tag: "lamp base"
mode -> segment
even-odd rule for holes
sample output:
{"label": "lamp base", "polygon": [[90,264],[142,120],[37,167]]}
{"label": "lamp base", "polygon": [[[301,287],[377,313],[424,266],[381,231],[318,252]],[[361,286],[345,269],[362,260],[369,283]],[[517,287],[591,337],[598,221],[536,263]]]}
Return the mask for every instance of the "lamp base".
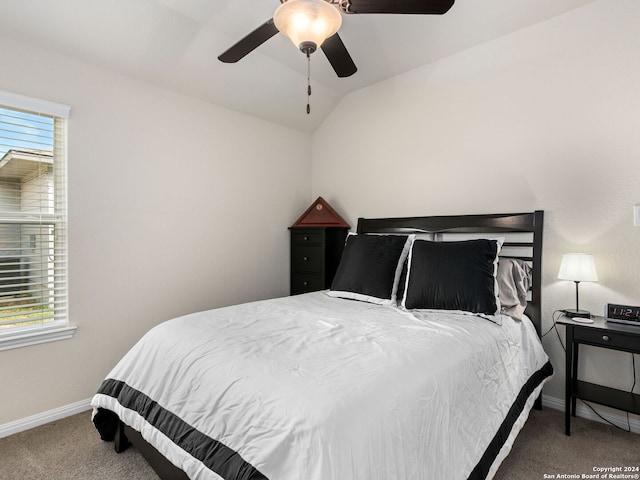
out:
{"label": "lamp base", "polygon": [[589,311],[581,310],[569,309],[565,309],[564,312],[565,315],[572,318],[590,318],[591,316],[590,312]]}

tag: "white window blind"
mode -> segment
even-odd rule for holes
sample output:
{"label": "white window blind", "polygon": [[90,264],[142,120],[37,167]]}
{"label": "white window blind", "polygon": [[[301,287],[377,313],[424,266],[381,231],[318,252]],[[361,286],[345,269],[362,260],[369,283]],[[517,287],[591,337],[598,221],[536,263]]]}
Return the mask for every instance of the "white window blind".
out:
{"label": "white window blind", "polygon": [[[42,332],[68,327],[67,274],[67,209],[66,152],[68,107],[0,91],[0,349],[3,339],[19,336],[30,338]],[[28,343],[40,343],[33,340]]]}

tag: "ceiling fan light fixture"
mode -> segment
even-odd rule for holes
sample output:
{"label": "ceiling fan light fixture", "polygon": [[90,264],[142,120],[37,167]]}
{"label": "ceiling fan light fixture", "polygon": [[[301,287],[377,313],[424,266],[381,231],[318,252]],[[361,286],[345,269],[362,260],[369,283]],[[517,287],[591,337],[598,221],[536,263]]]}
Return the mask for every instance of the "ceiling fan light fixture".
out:
{"label": "ceiling fan light fixture", "polygon": [[280,5],[275,12],[273,19],[276,27],[293,42],[295,46],[305,53],[313,53],[328,38],[338,32],[342,22],[342,15],[333,5],[323,0],[289,0]]}

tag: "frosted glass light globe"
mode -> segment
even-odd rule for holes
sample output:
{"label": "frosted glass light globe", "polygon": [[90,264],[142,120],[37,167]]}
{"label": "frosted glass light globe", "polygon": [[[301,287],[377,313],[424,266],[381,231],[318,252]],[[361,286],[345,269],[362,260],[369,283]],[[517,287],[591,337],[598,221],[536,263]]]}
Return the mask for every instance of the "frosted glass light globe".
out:
{"label": "frosted glass light globe", "polygon": [[342,21],[342,15],[334,6],[323,0],[290,0],[280,5],[274,13],[274,25],[293,42],[296,47],[306,53],[312,53],[329,37],[335,34],[340,28]]}

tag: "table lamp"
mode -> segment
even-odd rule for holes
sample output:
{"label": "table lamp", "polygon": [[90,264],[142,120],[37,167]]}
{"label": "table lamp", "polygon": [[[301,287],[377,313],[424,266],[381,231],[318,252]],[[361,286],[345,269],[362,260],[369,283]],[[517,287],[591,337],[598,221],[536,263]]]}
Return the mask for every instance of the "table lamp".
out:
{"label": "table lamp", "polygon": [[557,279],[574,281],[576,285],[576,310],[568,309],[564,310],[565,314],[570,317],[589,318],[592,316],[589,311],[579,309],[579,297],[578,290],[580,281],[587,281],[591,282],[598,281],[597,275],[592,254],[578,253],[569,253],[563,255]]}

